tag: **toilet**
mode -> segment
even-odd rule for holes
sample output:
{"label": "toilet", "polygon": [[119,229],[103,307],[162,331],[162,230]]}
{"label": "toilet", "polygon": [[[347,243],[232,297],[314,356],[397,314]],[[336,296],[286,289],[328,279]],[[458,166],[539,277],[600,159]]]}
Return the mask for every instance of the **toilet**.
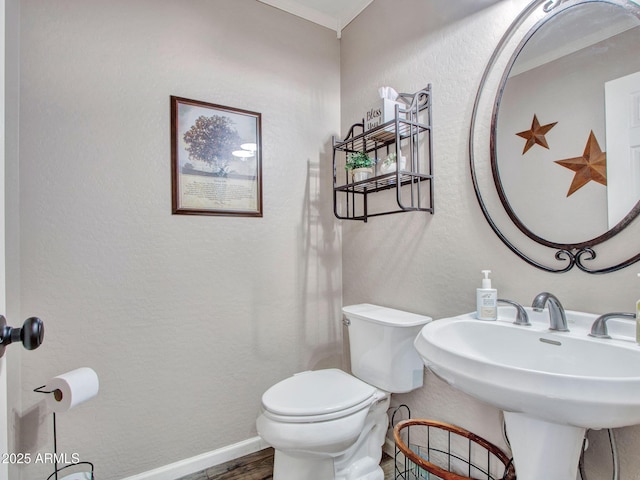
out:
{"label": "toilet", "polygon": [[262,396],[262,410],[256,422],[258,433],[275,451],[273,480],[384,480],[384,474],[379,465],[388,425],[388,411],[391,393],[405,393],[420,387],[423,383],[424,364],[413,346],[413,341],[422,327],[433,319],[429,317],[369,304],[360,304],[342,308],[348,329],[352,375],[337,369],[325,369],[298,373],[270,387]]}

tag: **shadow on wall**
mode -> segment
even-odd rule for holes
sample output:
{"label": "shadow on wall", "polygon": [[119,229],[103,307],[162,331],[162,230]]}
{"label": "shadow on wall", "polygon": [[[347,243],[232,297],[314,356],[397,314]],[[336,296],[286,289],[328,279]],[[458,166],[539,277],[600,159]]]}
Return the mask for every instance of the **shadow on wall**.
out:
{"label": "shadow on wall", "polygon": [[[246,316],[251,319],[248,325],[252,348],[263,361],[272,362],[279,371],[273,375],[277,378],[299,371],[342,367],[343,354],[341,320],[342,277],[340,228],[332,213],[332,166],[331,157],[332,145],[326,144],[318,149],[317,159],[307,157],[305,173],[302,158],[291,159],[296,169],[295,183],[282,186],[291,190],[286,209],[295,210],[295,244],[289,248],[289,233],[282,232],[283,243],[279,240],[268,252],[268,268],[249,277],[245,303],[234,308],[246,310]],[[306,175],[303,193],[302,188],[303,171]],[[278,282],[287,285],[282,289]]]}
{"label": "shadow on wall", "polygon": [[328,141],[318,156],[317,163],[307,158],[307,173],[304,200],[299,226],[297,257],[301,259],[297,273],[301,308],[298,337],[303,343],[301,351],[302,361],[309,369],[316,369],[342,366],[341,292],[340,237],[339,225],[333,216],[332,177],[332,145]]}
{"label": "shadow on wall", "polygon": [[15,426],[14,437],[14,444],[17,452],[22,452],[34,455],[40,450],[53,451],[53,434],[49,427],[52,421],[52,414],[47,408],[45,400],[41,400],[26,411],[21,415],[15,410],[13,425]]}

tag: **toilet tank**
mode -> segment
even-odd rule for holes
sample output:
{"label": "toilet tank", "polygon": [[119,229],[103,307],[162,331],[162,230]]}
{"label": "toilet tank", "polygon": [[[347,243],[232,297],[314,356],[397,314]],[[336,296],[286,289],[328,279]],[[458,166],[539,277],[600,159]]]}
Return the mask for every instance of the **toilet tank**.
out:
{"label": "toilet tank", "polygon": [[343,312],[348,326],[351,366],[353,375],[370,384],[391,393],[401,393],[413,390],[423,385],[424,365],[413,345],[414,340],[423,326],[433,320],[429,317],[370,304],[359,304],[344,307]]}

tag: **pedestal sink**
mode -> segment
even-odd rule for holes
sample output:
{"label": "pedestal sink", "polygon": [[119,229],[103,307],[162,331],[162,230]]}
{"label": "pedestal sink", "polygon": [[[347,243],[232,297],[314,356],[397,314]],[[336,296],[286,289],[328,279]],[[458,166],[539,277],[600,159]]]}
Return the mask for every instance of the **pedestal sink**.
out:
{"label": "pedestal sink", "polygon": [[566,311],[570,332],[553,332],[548,329],[549,319],[547,310],[537,312],[526,308],[532,326],[513,325],[516,310],[512,307],[499,307],[498,321],[483,321],[475,319],[475,313],[434,321],[425,326],[416,338],[414,345],[428,368],[453,387],[503,410],[518,480],[575,480],[585,429],[615,428],[640,423],[640,347],[635,343],[635,322],[613,319],[608,321],[610,339],[597,339],[587,335],[597,315],[579,312]]}

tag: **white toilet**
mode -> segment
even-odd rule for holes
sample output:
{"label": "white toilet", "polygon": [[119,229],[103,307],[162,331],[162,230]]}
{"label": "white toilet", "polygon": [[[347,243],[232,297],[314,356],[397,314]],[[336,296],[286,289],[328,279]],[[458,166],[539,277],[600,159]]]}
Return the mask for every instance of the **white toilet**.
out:
{"label": "white toilet", "polygon": [[433,319],[424,316],[369,304],[361,304],[342,308],[348,326],[352,375],[337,369],[328,369],[302,372],[280,382],[268,389],[262,396],[262,412],[257,420],[257,429],[260,436],[275,449],[273,480],[383,480],[384,474],[379,465],[388,425],[389,394],[407,392],[422,386],[424,365],[414,348],[413,341],[422,327]]}

